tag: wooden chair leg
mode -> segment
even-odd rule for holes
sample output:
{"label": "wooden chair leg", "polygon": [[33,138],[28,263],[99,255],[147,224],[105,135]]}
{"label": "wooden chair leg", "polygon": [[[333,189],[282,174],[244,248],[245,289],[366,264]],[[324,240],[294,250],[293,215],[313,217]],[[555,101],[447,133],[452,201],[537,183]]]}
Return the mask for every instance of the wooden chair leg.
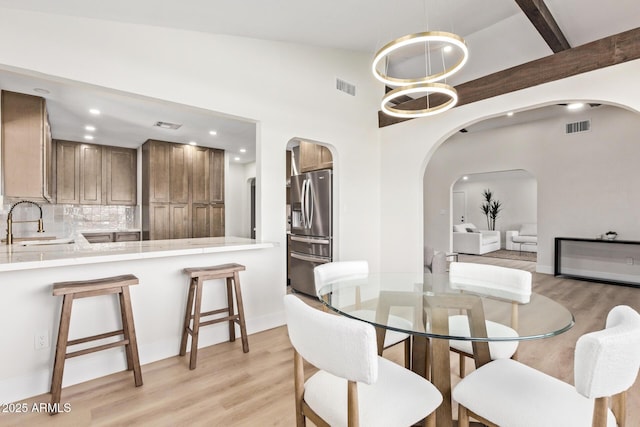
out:
{"label": "wooden chair leg", "polygon": [[464,378],[465,377],[466,365],[466,358],[463,354],[459,353],[459,374],[460,378]]}
{"label": "wooden chair leg", "polygon": [[196,287],[196,280],[192,278],[190,281],[187,302],[185,312],[184,324],[183,329],[180,350],[180,356],[186,355],[186,351],[188,339],[188,330],[191,326],[191,319],[193,315],[193,309],[194,295]]}
{"label": "wooden chair leg", "polygon": [[466,407],[459,405],[458,412],[458,427],[469,427],[469,416]]}
{"label": "wooden chair leg", "polygon": [[239,318],[239,322],[241,334],[242,344],[244,354],[245,353],[249,352],[249,347],[246,327],[245,318],[241,288],[240,283],[238,271],[234,272],[233,280],[235,288],[236,300]]}
{"label": "wooden chair leg", "polygon": [[626,427],[626,407],[627,393],[628,392],[624,391],[620,393],[612,396],[611,407],[613,413],[617,421],[619,427]]}
{"label": "wooden chair leg", "polygon": [[202,294],[203,281],[199,278],[196,280],[195,291],[195,304],[193,317],[192,340],[191,347],[190,362],[189,369],[192,370],[196,368],[197,360],[198,339],[199,335],[200,321],[201,312]]}
{"label": "wooden chair leg", "polygon": [[[234,306],[232,279],[231,277],[227,277],[226,280],[227,297],[228,311],[229,317],[233,317],[235,313]],[[235,320],[232,318],[229,322],[229,341],[234,342],[236,337],[235,332]]]}
{"label": "wooden chair leg", "polygon": [[348,427],[359,427],[359,417],[358,398],[358,394],[357,383],[354,381],[348,381],[347,386],[347,405],[348,409],[347,416],[347,423]]}
{"label": "wooden chair leg", "polygon": [[127,286],[122,288],[121,297],[121,309],[123,312],[123,319],[125,319],[123,327],[124,333],[129,342],[126,346],[127,358],[131,360],[135,383],[136,387],[142,386],[143,383],[139,358],[137,342],[130,296],[129,287]]}
{"label": "wooden chair leg", "polygon": [[294,384],[295,400],[296,422],[296,427],[304,427],[306,424],[306,419],[303,412],[304,386],[304,376],[303,361],[301,356],[294,348]]}
{"label": "wooden chair leg", "polygon": [[71,311],[73,300],[73,294],[68,294],[63,297],[63,302],[61,311],[61,315],[59,327],[52,380],[51,387],[51,402],[53,409],[50,413],[52,415],[58,413],[57,409],[59,405],[61,397],[61,388],[66,356],[66,352],[70,322]]}
{"label": "wooden chair leg", "polygon": [[594,404],[594,409],[592,423],[592,427],[607,427],[608,402],[608,397],[600,397],[595,399]]}

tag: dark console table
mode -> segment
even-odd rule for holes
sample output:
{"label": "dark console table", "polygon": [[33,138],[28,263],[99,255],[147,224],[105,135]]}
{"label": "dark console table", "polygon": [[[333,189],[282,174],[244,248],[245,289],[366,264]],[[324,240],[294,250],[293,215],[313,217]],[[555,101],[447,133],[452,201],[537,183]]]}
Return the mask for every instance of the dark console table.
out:
{"label": "dark console table", "polygon": [[640,241],[595,239],[566,237],[555,237],[554,275],[581,280],[620,285],[640,287]]}

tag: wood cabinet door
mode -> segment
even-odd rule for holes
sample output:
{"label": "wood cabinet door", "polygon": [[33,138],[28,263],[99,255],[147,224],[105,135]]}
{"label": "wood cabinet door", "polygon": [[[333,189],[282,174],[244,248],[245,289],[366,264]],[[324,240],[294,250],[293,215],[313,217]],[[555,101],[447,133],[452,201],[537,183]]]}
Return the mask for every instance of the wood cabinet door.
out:
{"label": "wood cabinet door", "polygon": [[192,237],[196,238],[205,237],[211,237],[210,206],[206,204],[193,204],[191,213],[192,219]]}
{"label": "wood cabinet door", "polygon": [[140,232],[135,231],[137,232],[118,232],[114,233],[114,241],[117,242],[138,241],[140,241]]}
{"label": "wood cabinet door", "polygon": [[171,238],[170,229],[170,204],[159,204],[155,203],[148,206],[149,225],[149,240],[158,240],[169,239]]}
{"label": "wood cabinet door", "polygon": [[170,178],[169,174],[171,161],[171,145],[163,142],[155,141],[148,141],[142,151],[146,154],[143,164],[144,177],[143,184],[143,194],[148,191],[148,202],[153,203],[169,203],[170,199]]}
{"label": "wood cabinet door", "polygon": [[80,200],[79,204],[102,204],[102,147],[97,145],[85,144],[81,144],[80,147]]}
{"label": "wood cabinet door", "polygon": [[211,149],[211,203],[224,203],[225,169],[224,150],[215,149]]}
{"label": "wood cabinet door", "polygon": [[211,154],[209,148],[199,147],[192,147],[191,166],[192,188],[192,203],[209,203],[211,196]]}
{"label": "wood cabinet door", "polygon": [[63,141],[56,141],[56,186],[57,190],[56,198],[58,204],[80,204],[80,199],[79,177],[80,173],[80,146],[77,142]]}
{"label": "wood cabinet door", "polygon": [[190,223],[189,206],[185,204],[170,204],[170,239],[179,239],[191,237]]}
{"label": "wood cabinet door", "polygon": [[300,144],[299,154],[300,158],[299,160],[300,172],[307,172],[316,170],[332,168],[332,156],[330,150],[322,145],[301,141]]}
{"label": "wood cabinet door", "polygon": [[190,163],[189,150],[190,146],[181,144],[170,144],[171,155],[170,158],[171,160],[169,172],[170,182],[170,203],[189,203],[189,167]]}
{"label": "wood cabinet door", "polygon": [[83,233],[83,235],[89,243],[106,243],[113,242],[114,238],[113,233]]}
{"label": "wood cabinet door", "polygon": [[44,161],[43,157],[44,113],[44,99],[39,97],[6,91],[1,91],[1,129],[3,176],[4,196],[10,198],[22,198],[34,200],[43,200],[43,181]]}
{"label": "wood cabinet door", "polygon": [[210,206],[211,228],[211,237],[221,237],[225,236],[225,208],[223,204],[215,204]]}
{"label": "wood cabinet door", "polygon": [[135,149],[131,149],[116,147],[105,147],[105,182],[106,186],[105,193],[106,205],[136,205],[137,201],[137,153]]}

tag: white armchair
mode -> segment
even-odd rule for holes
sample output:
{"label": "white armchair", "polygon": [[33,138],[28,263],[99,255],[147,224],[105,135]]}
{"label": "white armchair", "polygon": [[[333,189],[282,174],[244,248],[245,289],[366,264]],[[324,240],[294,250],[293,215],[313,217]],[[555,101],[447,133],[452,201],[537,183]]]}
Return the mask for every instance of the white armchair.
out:
{"label": "white armchair", "polygon": [[520,230],[514,230],[506,231],[505,244],[507,250],[515,250],[531,252],[537,252],[537,224],[533,223],[526,223],[521,225]]}
{"label": "white armchair", "polygon": [[459,253],[480,255],[500,249],[500,231],[478,230],[473,223],[465,223],[453,226],[453,251]]}

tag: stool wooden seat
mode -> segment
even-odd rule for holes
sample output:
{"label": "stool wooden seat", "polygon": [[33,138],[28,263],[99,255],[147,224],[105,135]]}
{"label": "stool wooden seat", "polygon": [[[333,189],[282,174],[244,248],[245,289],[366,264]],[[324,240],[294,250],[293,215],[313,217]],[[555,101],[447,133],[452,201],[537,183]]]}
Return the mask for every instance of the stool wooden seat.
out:
{"label": "stool wooden seat", "polygon": [[[139,387],[143,384],[140,365],[129,290],[129,286],[139,284],[138,277],[129,274],[113,277],[82,281],[57,282],[53,286],[53,296],[63,295],[63,299],[51,388],[52,415],[56,413],[60,402],[63,373],[66,359],[125,345],[128,371],[133,369],[135,385]],[[98,296],[118,293],[122,324],[122,329],[79,339],[68,340],[73,299]],[[111,337],[123,334],[123,340],[67,353],[67,347],[79,344]]]}
{"label": "stool wooden seat", "polygon": [[[229,341],[234,342],[236,337],[235,324],[239,324],[244,354],[249,351],[239,275],[239,271],[246,270],[245,266],[233,263],[208,267],[185,268],[184,272],[190,277],[190,281],[180,350],[181,357],[186,354],[188,335],[192,337],[189,369],[196,369],[199,331],[200,327],[227,321],[229,322]],[[206,312],[201,312],[203,281],[226,278],[227,302],[227,307]],[[212,316],[227,313],[227,316],[201,322],[202,317]],[[234,311],[234,289],[237,308],[237,312]],[[191,320],[194,321],[191,327]]]}

